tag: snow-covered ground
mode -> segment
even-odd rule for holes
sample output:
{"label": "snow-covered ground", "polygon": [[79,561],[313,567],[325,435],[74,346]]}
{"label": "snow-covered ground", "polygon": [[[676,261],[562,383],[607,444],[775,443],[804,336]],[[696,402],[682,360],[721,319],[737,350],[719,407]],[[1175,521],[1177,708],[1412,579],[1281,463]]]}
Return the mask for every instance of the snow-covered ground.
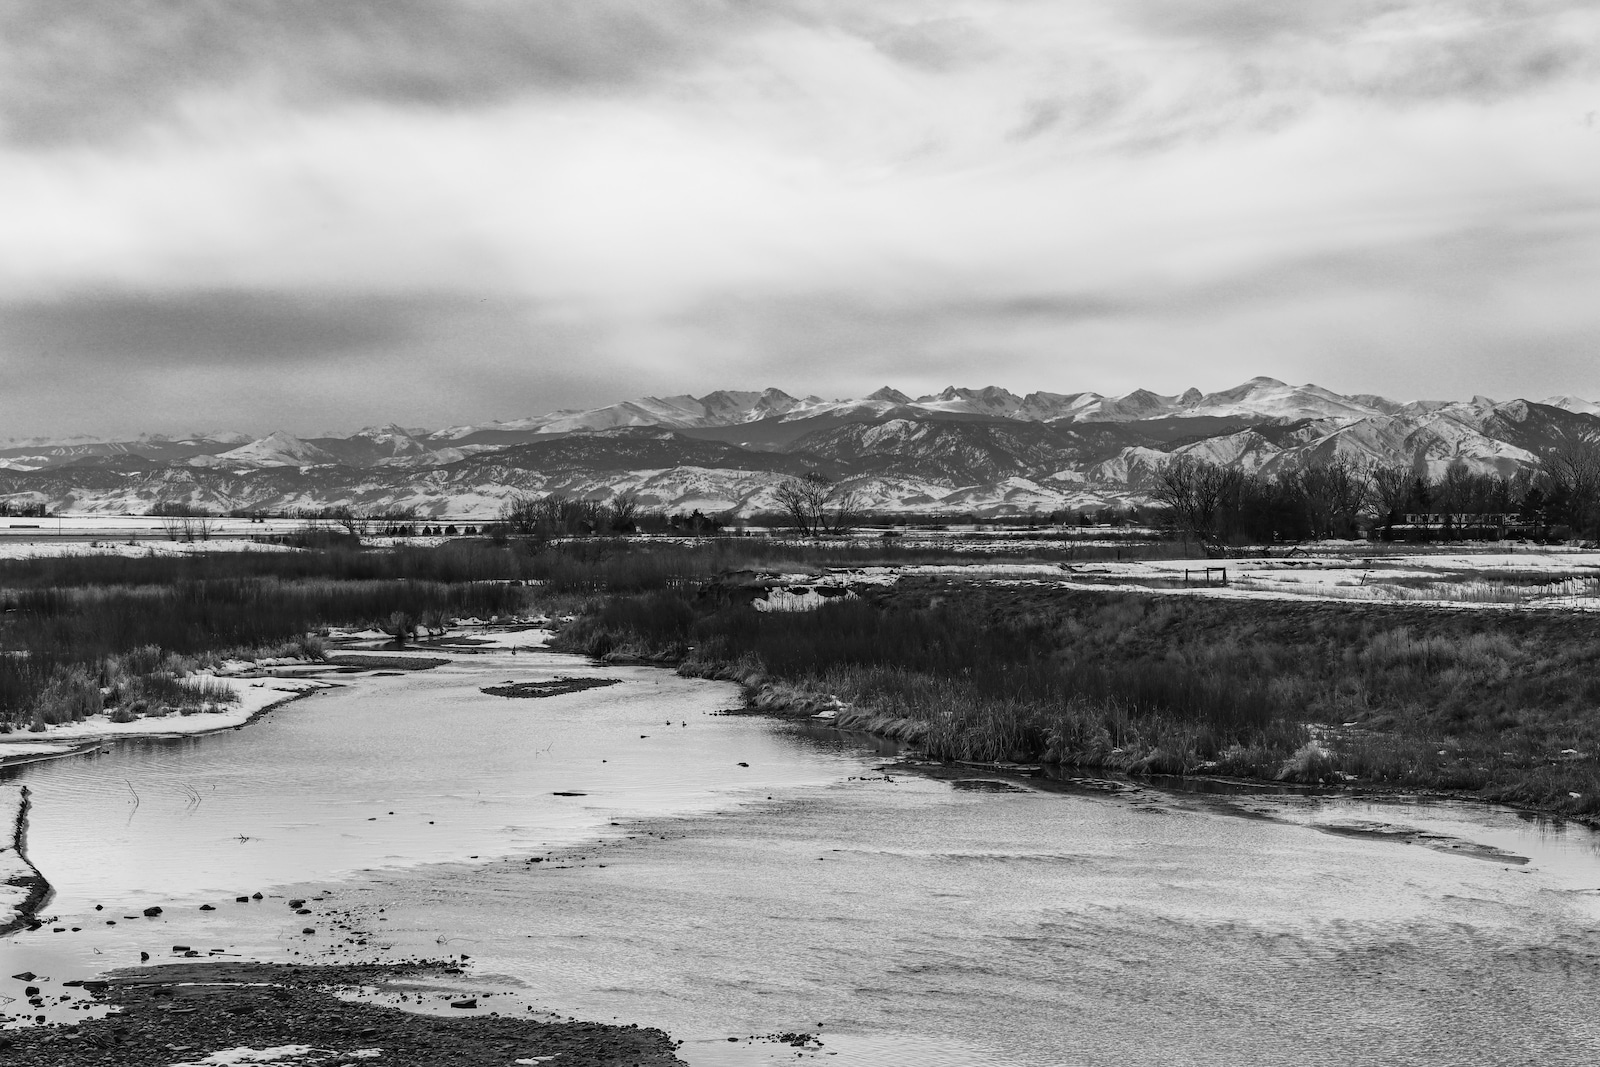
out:
{"label": "snow-covered ground", "polygon": [[1483,606],[1600,608],[1600,553],[1567,551],[1526,551],[1504,553],[1391,555],[1367,557],[1353,554],[1270,559],[1208,560],[1204,559],[1070,564],[1063,566],[1069,584],[1099,587],[1156,587],[1174,584],[1200,595],[1255,599],[1325,599]]}
{"label": "snow-covered ground", "polygon": [[[400,651],[426,653],[434,648],[447,652],[453,643],[477,648],[518,649],[548,645],[550,617],[541,615],[530,619],[481,620],[474,618],[453,620],[444,632],[420,635]],[[332,628],[325,637],[337,646],[337,652],[394,652],[392,635],[377,629],[352,630]],[[261,661],[259,665],[272,665],[267,661]]]}
{"label": "snow-covered ground", "polygon": [[[86,514],[40,517],[0,516],[0,538],[90,537],[167,539],[170,528],[175,525],[181,530],[183,519],[111,513]],[[302,519],[267,519],[256,521],[246,518],[215,517],[215,518],[189,520],[194,523],[204,522],[211,538],[245,538],[264,535],[293,533],[307,528],[313,522]]]}
{"label": "snow-covered ground", "polygon": [[484,631],[450,631],[445,636],[446,640],[457,638],[475,648],[518,649],[544,647],[548,645],[552,631],[543,627],[532,627],[523,629]]}
{"label": "snow-covered ground", "polygon": [[[242,1067],[253,1064],[272,1064],[281,1067],[308,1067],[329,1062],[330,1051],[305,1045],[289,1045],[255,1049],[247,1045],[214,1052],[201,1059],[176,1062],[170,1067]],[[374,1048],[348,1051],[336,1055],[340,1063],[355,1060],[378,1060],[382,1055],[382,1050]],[[530,1063],[534,1060],[517,1060],[516,1063]]]}
{"label": "snow-covered ground", "polygon": [[160,717],[144,717],[125,723],[112,722],[105,714],[92,716],[82,721],[52,726],[39,733],[23,731],[0,735],[0,763],[64,754],[88,743],[143,736],[175,736],[208,732],[241,725],[265,709],[314,689],[330,687],[331,683],[310,679],[266,678],[252,679],[197,673],[195,679],[210,679],[230,687],[240,696],[237,703],[222,706],[220,711]]}
{"label": "snow-covered ground", "polygon": [[1600,610],[1600,551],[1522,550],[1495,553],[1399,554],[1363,556],[1343,543],[1335,553],[1287,558],[1150,560],[1043,564],[983,563],[828,569],[825,573],[773,575],[776,588],[767,595],[768,609],[781,599],[785,610],[804,610],[823,605],[829,598],[814,592],[815,588],[889,585],[913,577],[1109,591],[1151,592],[1251,600],[1308,600],[1415,603],[1478,608],[1513,607]]}
{"label": "snow-covered ground", "polygon": [[254,551],[269,552],[292,552],[296,550],[287,546],[232,537],[193,542],[158,540],[29,540],[0,537],[0,559],[29,559],[77,556],[110,556],[133,557],[164,556],[187,556],[199,554]]}

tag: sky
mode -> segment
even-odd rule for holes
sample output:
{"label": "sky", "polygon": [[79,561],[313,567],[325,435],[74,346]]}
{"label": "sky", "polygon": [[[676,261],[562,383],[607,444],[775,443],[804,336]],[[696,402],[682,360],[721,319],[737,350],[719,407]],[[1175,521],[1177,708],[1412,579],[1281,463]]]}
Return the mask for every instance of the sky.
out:
{"label": "sky", "polygon": [[1397,398],[1600,396],[1600,5],[1586,0],[644,0],[11,0],[0,8],[0,436],[235,430],[311,433],[392,422],[437,427],[604,404],[634,396],[776,386],[797,395],[859,396],[888,383],[914,395],[953,384],[1067,392],[1219,390],[1257,375]]}

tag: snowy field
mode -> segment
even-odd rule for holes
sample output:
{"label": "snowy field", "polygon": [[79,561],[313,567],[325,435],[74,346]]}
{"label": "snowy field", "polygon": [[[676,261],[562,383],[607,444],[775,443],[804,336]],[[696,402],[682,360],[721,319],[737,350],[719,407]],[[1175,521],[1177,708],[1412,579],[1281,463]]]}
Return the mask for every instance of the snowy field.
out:
{"label": "snowy field", "polygon": [[906,579],[937,579],[1106,591],[1155,592],[1234,599],[1406,603],[1475,608],[1531,608],[1600,610],[1600,552],[1519,548],[1512,552],[1363,555],[1344,543],[1342,552],[1281,558],[1113,561],[1049,564],[961,564],[827,569],[824,573],[773,575],[773,589],[755,605],[761,611],[813,610],[833,598],[828,591],[898,583]]}
{"label": "snowy field", "polygon": [[65,539],[45,540],[20,540],[0,537],[0,559],[36,559],[87,556],[118,556],[128,558],[189,556],[207,553],[246,552],[292,552],[297,550],[287,546],[237,538],[217,538],[194,542],[158,540],[118,540],[90,541]]}
{"label": "snowy field", "polygon": [[1356,554],[1269,559],[1148,561],[1070,564],[1064,567],[1067,584],[1088,587],[1173,588],[1201,595],[1256,599],[1303,599],[1432,604],[1475,607],[1530,607],[1600,609],[1600,552],[1521,550],[1513,552],[1460,554],[1452,553],[1367,556]]}
{"label": "snowy field", "polygon": [[[0,539],[49,539],[65,537],[123,539],[130,538],[166,540],[174,523],[180,531],[183,519],[115,514],[93,514],[70,516],[28,517],[11,516],[0,517]],[[204,522],[212,538],[246,538],[271,534],[294,533],[313,524],[303,519],[266,519],[257,521],[246,518],[217,517],[189,520],[193,523]]]}

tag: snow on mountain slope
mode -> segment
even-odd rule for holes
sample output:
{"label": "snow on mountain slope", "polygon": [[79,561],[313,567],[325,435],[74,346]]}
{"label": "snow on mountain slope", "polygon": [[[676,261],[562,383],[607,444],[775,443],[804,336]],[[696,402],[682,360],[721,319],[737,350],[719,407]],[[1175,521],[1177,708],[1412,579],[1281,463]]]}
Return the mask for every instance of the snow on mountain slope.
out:
{"label": "snow on mountain slope", "polygon": [[1104,399],[1100,394],[1089,392],[1066,394],[1046,392],[1030,392],[1023,399],[1016,417],[1039,421],[1046,421],[1073,416]]}
{"label": "snow on mountain slope", "polygon": [[1542,403],[1546,405],[1581,414],[1600,415],[1600,403],[1568,395],[1546,399]]}
{"label": "snow on mountain slope", "polygon": [[1186,413],[1194,415],[1234,416],[1247,415],[1290,420],[1340,417],[1359,418],[1381,413],[1378,409],[1314,385],[1292,386],[1270,377],[1258,377],[1233,388],[1202,396],[1184,405]]}
{"label": "snow on mountain slope", "polygon": [[1199,399],[1198,391],[1192,389],[1184,394],[1175,396],[1163,396],[1144,389],[1140,389],[1119,397],[1097,397],[1091,402],[1081,405],[1074,413],[1076,421],[1098,421],[1121,422],[1136,421],[1186,413],[1186,405]]}
{"label": "snow on mountain slope", "polygon": [[492,517],[512,494],[560,492],[603,498],[621,492],[638,493],[646,506],[678,510],[771,511],[781,479],[815,469],[844,480],[872,511],[1016,512],[1140,500],[1150,492],[1152,475],[1177,455],[1272,475],[1344,458],[1363,466],[1403,466],[1437,477],[1458,462],[1473,471],[1506,475],[1524,472],[1571,442],[1600,432],[1600,405],[1563,395],[1548,403],[1485,399],[1400,403],[1370,394],[1349,396],[1263,377],[1215,393],[1026,393],[955,386],[915,399],[888,385],[861,399],[797,398],[780,390],[718,390],[702,396],[645,397],[597,408],[429,432],[390,425],[308,440],[281,431],[256,440],[214,433],[120,441],[72,440],[0,448],[0,499],[85,510],[142,510],[165,500],[212,508],[415,507],[420,514]]}
{"label": "snow on mountain slope", "polygon": [[325,450],[284,432],[278,431],[265,437],[217,455],[216,459],[233,466],[258,467],[283,466],[306,466],[338,462],[336,457]]}
{"label": "snow on mountain slope", "polygon": [[937,394],[920,397],[914,402],[915,406],[928,411],[956,412],[1010,418],[1023,408],[1023,399],[1005,389],[991,386],[980,389],[960,388],[951,386]]}
{"label": "snow on mountain slope", "polygon": [[1134,491],[1144,490],[1156,472],[1171,460],[1172,454],[1142,446],[1133,446],[1124,449],[1115,457],[1093,465],[1085,472],[1088,484],[1106,486],[1123,486]]}
{"label": "snow on mountain slope", "polygon": [[758,392],[718,390],[699,398],[684,394],[663,398],[648,396],[587,410],[564,409],[544,415],[500,423],[452,427],[428,436],[431,441],[454,443],[484,435],[535,434],[554,434],[637,426],[693,428],[739,424],[778,417],[820,401],[815,398],[797,399],[777,389],[769,388]]}
{"label": "snow on mountain slope", "polygon": [[706,412],[706,417],[722,424],[746,423],[779,416],[806,405],[807,401],[797,399],[775,388],[769,388],[759,392],[732,392],[719,390],[699,398],[699,402]]}
{"label": "snow on mountain slope", "polygon": [[1234,434],[1210,438],[1174,449],[1172,454],[1191,457],[1197,461],[1240,469],[1252,473],[1258,472],[1282,454],[1284,450],[1251,429]]}
{"label": "snow on mountain slope", "polygon": [[809,402],[786,413],[779,418],[779,422],[799,422],[815,419],[829,418],[865,421],[901,414],[914,417],[918,410],[916,404],[904,405],[894,401],[878,399],[847,399],[843,400]]}

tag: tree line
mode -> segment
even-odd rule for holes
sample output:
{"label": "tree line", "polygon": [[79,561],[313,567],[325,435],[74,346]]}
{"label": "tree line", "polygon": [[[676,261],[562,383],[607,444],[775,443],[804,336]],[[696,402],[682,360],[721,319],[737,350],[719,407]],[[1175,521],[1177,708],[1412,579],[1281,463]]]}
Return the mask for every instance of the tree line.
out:
{"label": "tree line", "polygon": [[1463,461],[1452,463],[1437,479],[1410,466],[1365,465],[1341,455],[1322,464],[1270,474],[1240,470],[1186,456],[1175,457],[1158,471],[1152,496],[1176,532],[1205,546],[1358,537],[1366,529],[1392,532],[1414,514],[1454,516],[1512,518],[1544,539],[1600,538],[1600,437],[1574,441],[1546,457],[1538,468],[1507,476],[1472,471]]}

